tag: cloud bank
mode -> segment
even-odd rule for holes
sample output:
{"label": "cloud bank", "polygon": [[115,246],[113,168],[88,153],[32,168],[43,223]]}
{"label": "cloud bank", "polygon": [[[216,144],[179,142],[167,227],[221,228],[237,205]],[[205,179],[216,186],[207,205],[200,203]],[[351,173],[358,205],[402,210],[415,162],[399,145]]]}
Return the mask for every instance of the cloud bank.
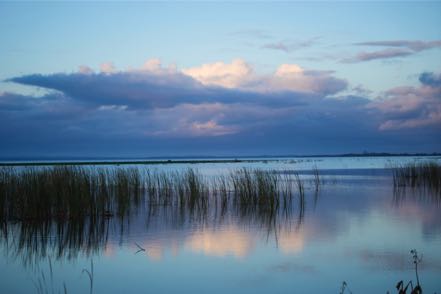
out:
{"label": "cloud bank", "polygon": [[[305,69],[295,64],[282,64],[271,73],[258,75],[251,65],[240,59],[234,60],[230,63],[216,62],[179,70],[174,65],[163,66],[159,59],[152,59],[137,69],[119,70],[109,63],[104,64],[97,73],[87,66],[81,66],[77,72],[45,75],[36,74],[13,77],[10,82],[50,89],[49,93],[41,97],[26,96],[10,93],[0,93],[0,137],[5,138],[0,145],[3,154],[34,154],[74,153],[113,154],[117,153],[157,155],[172,154],[271,154],[360,152],[366,148],[375,151],[427,151],[439,150],[441,144],[435,135],[441,130],[441,99],[440,74],[422,73],[419,78],[420,87],[395,87],[374,100],[359,96],[344,96],[342,91],[348,88],[347,82],[334,76],[333,72]],[[426,142],[425,146],[406,144],[410,137]]]}

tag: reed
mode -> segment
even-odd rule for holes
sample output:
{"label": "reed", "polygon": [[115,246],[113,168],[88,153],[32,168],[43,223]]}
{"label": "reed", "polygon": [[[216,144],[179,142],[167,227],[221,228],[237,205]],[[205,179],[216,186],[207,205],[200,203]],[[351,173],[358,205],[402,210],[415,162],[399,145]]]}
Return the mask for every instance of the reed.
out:
{"label": "reed", "polygon": [[233,193],[234,201],[242,205],[258,206],[262,208],[270,209],[274,209],[278,207],[280,203],[280,195],[286,195],[287,192],[280,183],[282,178],[275,172],[259,170],[252,170],[244,168],[230,174],[231,183],[233,188]]}
{"label": "reed", "polygon": [[90,294],[94,293],[93,292],[93,288],[94,274],[93,260],[91,258],[91,268],[90,270],[85,268],[82,271],[82,273],[84,273],[88,275],[90,284],[89,291]]}
{"label": "reed", "polygon": [[317,167],[315,165],[312,171],[313,173],[313,180],[315,188],[315,191],[318,192],[320,188],[321,184],[320,173]]}
{"label": "reed", "polygon": [[33,168],[23,170],[1,169],[0,174],[0,217],[4,220],[17,220],[28,221],[54,218],[59,219],[71,219],[88,217],[94,219],[105,216],[112,216],[114,210],[120,215],[127,213],[131,203],[137,203],[140,194],[140,175],[135,169],[119,170],[112,172],[101,170],[91,170],[72,166],[39,169]]}
{"label": "reed", "polygon": [[392,167],[393,182],[394,188],[398,190],[406,188],[419,189],[425,190],[432,193],[438,197],[441,196],[441,165],[437,162],[422,162],[418,163],[410,163],[405,165],[397,166]]}
{"label": "reed", "polygon": [[281,204],[284,208],[290,207],[295,187],[297,187],[301,202],[303,204],[305,191],[303,182],[296,173],[293,179],[289,173],[244,168],[213,178],[205,177],[197,171],[192,169],[170,172],[133,168],[94,169],[77,166],[56,166],[51,168],[37,168],[33,167],[24,169],[0,168],[0,220],[5,221],[15,220],[31,222],[53,219],[61,222],[66,221],[81,220],[78,224],[82,226],[86,223],[98,224],[107,218],[115,216],[122,218],[137,210],[142,205],[155,205],[174,206],[191,211],[196,210],[207,210],[211,200],[225,210],[231,202],[252,209],[256,207],[263,210],[277,210]]}
{"label": "reed", "polygon": [[214,177],[207,177],[192,169],[169,172],[136,168],[87,168],[76,166],[58,166],[50,168],[0,168],[0,217],[1,224],[0,241],[5,242],[15,256],[20,256],[26,265],[36,264],[41,258],[50,254],[58,259],[73,259],[79,254],[90,256],[105,248],[108,240],[109,232],[120,226],[120,234],[141,210],[146,225],[152,221],[171,222],[174,226],[190,222],[204,224],[208,219],[220,222],[225,215],[256,224],[274,231],[277,223],[284,219],[291,218],[295,205],[292,200],[298,195],[300,212],[299,222],[303,219],[305,204],[305,192],[303,180],[297,175],[284,171],[274,171],[244,168]]}

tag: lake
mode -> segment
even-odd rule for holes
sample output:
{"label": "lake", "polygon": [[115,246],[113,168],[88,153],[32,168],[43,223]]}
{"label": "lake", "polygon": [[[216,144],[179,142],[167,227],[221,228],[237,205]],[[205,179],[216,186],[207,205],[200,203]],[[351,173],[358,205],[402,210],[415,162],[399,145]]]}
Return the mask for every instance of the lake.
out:
{"label": "lake", "polygon": [[[2,293],[65,293],[113,293],[339,293],[344,280],[347,285],[346,293],[396,293],[395,285],[400,281],[416,280],[411,250],[415,248],[422,259],[418,269],[419,279],[425,293],[441,293],[441,198],[430,191],[414,188],[394,189],[391,167],[408,163],[431,161],[441,163],[441,157],[347,157],[257,158],[242,162],[202,163],[139,165],[105,165],[98,168],[148,168],[152,170],[168,172],[193,169],[208,179],[244,168],[270,170],[282,175],[297,175],[304,185],[304,197],[301,202],[296,192],[286,209],[266,211],[232,203],[223,209],[215,203],[202,210],[187,210],[165,205],[152,205],[143,202],[129,215],[122,217],[112,216],[96,224],[51,221],[37,224],[18,221],[7,221],[3,226],[0,241],[0,288]],[[314,181],[316,168],[320,174],[320,188],[316,187]],[[99,166],[86,166],[93,170]],[[22,170],[28,167],[16,167]]]}

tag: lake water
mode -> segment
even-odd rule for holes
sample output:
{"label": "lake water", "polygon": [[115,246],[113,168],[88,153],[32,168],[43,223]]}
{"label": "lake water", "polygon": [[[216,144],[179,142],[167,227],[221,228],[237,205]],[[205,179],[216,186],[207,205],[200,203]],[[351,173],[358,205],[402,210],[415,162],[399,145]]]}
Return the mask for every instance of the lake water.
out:
{"label": "lake water", "polygon": [[[337,157],[332,158],[302,158],[260,159],[255,162],[211,164],[173,164],[155,165],[150,168],[162,170],[178,170],[192,167],[209,177],[245,167],[275,170],[286,173],[298,170],[305,183],[306,194],[304,210],[294,200],[292,210],[281,212],[269,218],[256,212],[231,209],[221,214],[213,207],[208,214],[189,213],[164,207],[141,207],[138,212],[125,219],[111,218],[98,229],[63,227],[67,231],[55,232],[46,228],[27,226],[20,223],[10,223],[3,229],[0,239],[0,293],[37,293],[42,287],[50,293],[63,293],[65,286],[68,293],[90,293],[90,281],[85,269],[93,273],[93,293],[338,293],[344,280],[352,293],[396,293],[395,286],[398,281],[416,281],[413,262],[410,250],[415,248],[422,257],[418,277],[425,293],[441,293],[441,214],[440,197],[435,197],[426,191],[408,189],[399,193],[394,191],[389,166],[417,161],[441,161],[440,157]],[[310,169],[318,167],[323,182],[318,193],[314,189]]]}

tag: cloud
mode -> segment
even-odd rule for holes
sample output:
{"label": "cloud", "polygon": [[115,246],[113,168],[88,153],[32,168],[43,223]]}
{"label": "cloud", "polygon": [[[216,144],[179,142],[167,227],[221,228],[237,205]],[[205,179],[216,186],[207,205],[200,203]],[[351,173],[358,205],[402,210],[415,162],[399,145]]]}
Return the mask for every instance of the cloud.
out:
{"label": "cloud", "polygon": [[[218,103],[205,103],[203,104],[183,104],[177,105],[171,108],[165,108],[152,110],[149,114],[149,119],[153,128],[146,130],[147,134],[158,136],[178,136],[203,135],[210,136],[210,124],[206,124],[211,121],[211,129],[216,129],[222,121],[225,116],[225,113],[230,109],[229,105]],[[216,135],[219,133],[215,132],[211,135]],[[234,130],[234,125],[229,127]]]}
{"label": "cloud", "polygon": [[93,69],[87,66],[83,65],[82,65],[80,66],[79,67],[78,72],[84,74],[92,74],[94,72]]}
{"label": "cloud", "polygon": [[320,71],[305,70],[299,66],[294,64],[281,64],[274,74],[269,80],[268,85],[269,89],[282,89],[286,91],[296,91],[314,93],[319,93],[323,95],[331,95],[339,92],[347,88],[347,81],[333,77],[332,72]]}
{"label": "cloud", "polygon": [[284,91],[314,93],[324,95],[334,94],[345,89],[348,86],[346,81],[332,76],[332,72],[320,71],[306,70],[295,64],[281,64],[272,75],[256,75],[251,66],[243,60],[237,59],[230,64],[226,64],[222,62],[218,62],[210,64],[205,64],[200,67],[197,67],[183,70],[183,73],[192,77],[205,85],[211,85],[238,89],[255,92],[280,92]]}
{"label": "cloud", "polygon": [[419,52],[425,50],[435,48],[440,48],[441,46],[441,40],[431,41],[422,41],[418,40],[414,41],[406,40],[393,40],[391,41],[376,41],[357,43],[355,45],[363,46],[367,46],[390,47],[401,47],[409,49],[415,52]]}
{"label": "cloud", "polygon": [[374,108],[380,110],[383,114],[385,118],[378,129],[385,131],[390,130],[414,128],[433,126],[439,129],[441,128],[441,89],[440,76],[433,73],[422,73],[419,78],[422,86],[416,87],[398,87],[388,90],[382,99],[378,99],[367,106],[369,108]]}
{"label": "cloud", "polygon": [[243,103],[226,104],[218,102],[214,103],[192,104],[183,104],[177,105],[171,108],[158,109],[152,110],[149,114],[149,124],[155,127],[146,131],[146,134],[161,137],[203,137],[201,136],[212,137],[242,133],[254,129],[258,129],[263,126],[267,126],[275,122],[282,117],[292,114],[292,107],[280,107]]}
{"label": "cloud", "polygon": [[[396,146],[433,152],[433,148],[441,147],[436,135],[440,130],[440,98],[439,73],[422,73],[419,78],[422,85],[415,87],[395,87],[374,100],[364,98],[365,89],[354,96],[339,96],[338,92],[347,87],[347,82],[334,77],[332,72],[308,70],[294,64],[282,64],[273,73],[260,75],[251,70],[241,74],[231,75],[249,66],[243,62],[222,63],[219,71],[232,78],[226,80],[209,65],[203,78],[210,81],[205,84],[173,66],[163,66],[159,60],[151,60],[141,67],[122,71],[115,69],[110,73],[84,71],[44,75],[38,74],[14,77],[10,81],[49,89],[44,96],[37,97],[7,93],[0,93],[0,136],[9,140],[1,140],[0,149],[4,154],[37,152],[79,152],[84,155],[85,150],[114,150],[128,150],[142,154],[176,152],[180,154],[229,152],[286,153],[332,153],[368,150],[386,151]],[[235,87],[225,87],[211,84],[210,75],[217,77],[216,82],[228,83]],[[426,142],[424,146],[408,141],[410,137],[419,139],[412,142]]]}
{"label": "cloud", "polygon": [[317,43],[318,37],[314,38],[312,38],[307,40],[301,41],[282,41],[267,43],[262,46],[262,48],[282,51],[286,53],[288,53],[301,49],[310,47]]}
{"label": "cloud", "polygon": [[213,136],[217,136],[235,133],[234,129],[219,125],[217,122],[211,119],[205,122],[202,122],[196,121],[191,124],[191,129],[193,133],[193,134],[200,135],[205,135],[207,134]]}
{"label": "cloud", "polygon": [[346,62],[358,62],[374,60],[379,59],[384,59],[407,56],[413,54],[414,52],[408,50],[398,49],[387,49],[378,51],[370,52],[362,52],[360,53],[356,56],[352,58],[343,60]]}
{"label": "cloud", "polygon": [[422,84],[433,87],[441,87],[441,74],[436,75],[436,74],[429,72],[424,72],[419,76],[419,80]]}
{"label": "cloud", "polygon": [[391,41],[372,41],[368,42],[356,43],[355,45],[359,46],[380,47],[387,47],[381,50],[368,52],[362,52],[353,57],[344,59],[341,61],[348,63],[361,62],[374,60],[381,59],[388,59],[392,58],[410,56],[422,51],[427,50],[434,48],[441,48],[441,40],[431,41],[424,41],[396,40]]}
{"label": "cloud", "polygon": [[220,102],[225,103],[247,103],[273,105],[291,105],[301,103],[318,95],[330,95],[345,89],[347,85],[346,81],[333,77],[331,72],[304,70],[297,65],[287,64],[281,65],[274,74],[261,76],[255,74],[250,66],[245,61],[238,59],[229,63],[217,62],[179,71],[173,65],[166,68],[161,65],[160,61],[155,59],[147,61],[142,68],[123,71],[118,71],[113,67],[108,71],[99,73],[81,72],[68,74],[62,73],[46,75],[36,74],[17,77],[8,80],[25,85],[36,86],[58,91],[73,99],[89,105],[120,105],[135,109],[141,108],[145,109],[166,108],[185,103],[191,103],[195,104]]}
{"label": "cloud", "polygon": [[140,71],[134,72],[128,71],[126,72],[114,72],[91,74],[76,73],[68,74],[61,73],[57,74],[45,75],[38,74],[23,76],[10,79],[10,81],[26,85],[36,86],[58,91],[71,98],[79,102],[91,105],[126,105],[132,108],[137,108],[141,107],[146,108],[169,107],[181,102],[196,101],[205,97],[209,100],[212,96],[208,92],[206,96],[203,89],[197,90],[199,84],[192,79],[179,73],[166,75],[158,74],[147,71]]}
{"label": "cloud", "polygon": [[104,63],[100,65],[100,70],[101,72],[106,74],[110,74],[115,72],[115,67],[112,62],[106,62],[108,63]]}
{"label": "cloud", "polygon": [[151,59],[147,61],[144,63],[143,68],[144,69],[151,72],[156,72],[160,71],[162,67],[160,59],[154,58],[156,59]]}
{"label": "cloud", "polygon": [[229,64],[222,62],[217,62],[209,64],[204,64],[199,67],[195,67],[183,70],[183,73],[191,77],[205,85],[214,85],[229,88],[236,88],[250,79],[253,71],[251,67],[244,61],[240,59],[235,59]]}

